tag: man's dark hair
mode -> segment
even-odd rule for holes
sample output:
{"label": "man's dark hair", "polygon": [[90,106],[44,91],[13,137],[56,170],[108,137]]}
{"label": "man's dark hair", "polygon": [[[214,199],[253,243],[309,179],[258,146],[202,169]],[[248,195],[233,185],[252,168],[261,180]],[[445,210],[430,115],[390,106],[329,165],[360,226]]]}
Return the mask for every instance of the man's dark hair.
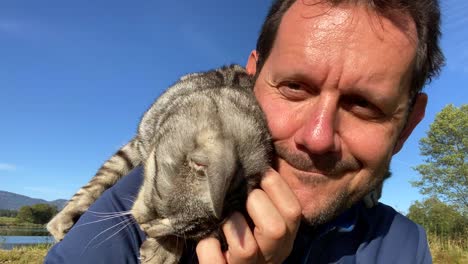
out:
{"label": "man's dark hair", "polygon": [[[415,59],[410,90],[410,98],[413,99],[416,94],[421,91],[425,84],[430,81],[440,73],[440,69],[444,64],[444,57],[439,45],[440,34],[440,10],[438,0],[323,0],[319,2],[332,4],[330,5],[335,6],[344,3],[364,4],[379,14],[393,21],[398,25],[400,21],[395,21],[400,17],[395,15],[399,13],[409,14],[415,23],[418,35],[418,41],[417,54]],[[282,17],[294,2],[303,0],[275,0],[272,5],[262,27],[257,43],[256,49],[258,53],[257,68],[257,74],[260,72],[272,49]]]}

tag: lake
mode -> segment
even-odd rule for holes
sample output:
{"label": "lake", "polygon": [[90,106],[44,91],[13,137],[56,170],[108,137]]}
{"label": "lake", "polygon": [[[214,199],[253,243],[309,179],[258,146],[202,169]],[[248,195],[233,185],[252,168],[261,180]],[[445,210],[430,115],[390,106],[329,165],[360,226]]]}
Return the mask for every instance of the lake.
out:
{"label": "lake", "polygon": [[54,241],[53,237],[49,236],[0,236],[0,248],[3,249],[12,249],[13,247],[36,244],[53,243]]}
{"label": "lake", "polygon": [[8,226],[0,226],[0,249],[10,249],[17,246],[38,244],[49,243],[55,242],[45,228],[39,228]]}

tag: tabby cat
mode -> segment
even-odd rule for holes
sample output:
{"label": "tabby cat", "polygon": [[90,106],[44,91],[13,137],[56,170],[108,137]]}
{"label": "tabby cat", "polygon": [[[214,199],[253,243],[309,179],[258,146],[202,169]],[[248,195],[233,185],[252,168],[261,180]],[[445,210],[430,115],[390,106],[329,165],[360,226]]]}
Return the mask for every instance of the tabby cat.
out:
{"label": "tabby cat", "polygon": [[182,253],[182,243],[176,243],[178,238],[198,240],[211,235],[216,235],[223,220],[235,210],[242,210],[248,192],[258,186],[262,175],[269,166],[272,153],[272,149],[270,137],[264,116],[253,94],[253,81],[241,66],[232,65],[203,73],[189,74],[183,77],[158,98],[143,116],[138,128],[136,136],[104,163],[90,182],[79,190],[71,199],[63,210],[48,223],[47,228],[56,240],[61,240],[76,221],[101,194],[136,166],[144,166],[144,181],[131,210],[131,214],[146,234],[147,239],[140,248],[141,263],[177,263]]}

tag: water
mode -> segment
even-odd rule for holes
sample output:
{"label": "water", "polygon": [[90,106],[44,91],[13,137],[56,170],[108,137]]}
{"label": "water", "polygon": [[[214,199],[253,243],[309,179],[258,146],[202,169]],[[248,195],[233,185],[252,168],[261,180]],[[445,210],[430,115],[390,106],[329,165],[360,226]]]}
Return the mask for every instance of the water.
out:
{"label": "water", "polygon": [[0,249],[11,249],[14,247],[28,245],[40,244],[49,243],[55,242],[45,228],[27,227],[5,226],[0,226]]}
{"label": "water", "polygon": [[50,244],[54,242],[54,241],[53,237],[49,236],[0,236],[0,248],[3,249],[11,249],[14,247],[29,245],[39,244],[50,243]]}

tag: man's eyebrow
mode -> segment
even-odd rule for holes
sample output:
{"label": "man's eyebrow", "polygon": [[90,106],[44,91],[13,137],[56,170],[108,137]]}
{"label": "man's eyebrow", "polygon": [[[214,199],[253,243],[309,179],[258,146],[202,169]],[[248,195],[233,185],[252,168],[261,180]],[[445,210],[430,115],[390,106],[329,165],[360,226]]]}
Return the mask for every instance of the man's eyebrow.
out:
{"label": "man's eyebrow", "polygon": [[273,71],[269,73],[269,80],[275,83],[283,79],[301,81],[312,86],[319,86],[323,83],[315,77],[319,75],[311,71],[304,72],[304,70],[300,69],[295,69],[287,68],[289,69],[279,70]]}

